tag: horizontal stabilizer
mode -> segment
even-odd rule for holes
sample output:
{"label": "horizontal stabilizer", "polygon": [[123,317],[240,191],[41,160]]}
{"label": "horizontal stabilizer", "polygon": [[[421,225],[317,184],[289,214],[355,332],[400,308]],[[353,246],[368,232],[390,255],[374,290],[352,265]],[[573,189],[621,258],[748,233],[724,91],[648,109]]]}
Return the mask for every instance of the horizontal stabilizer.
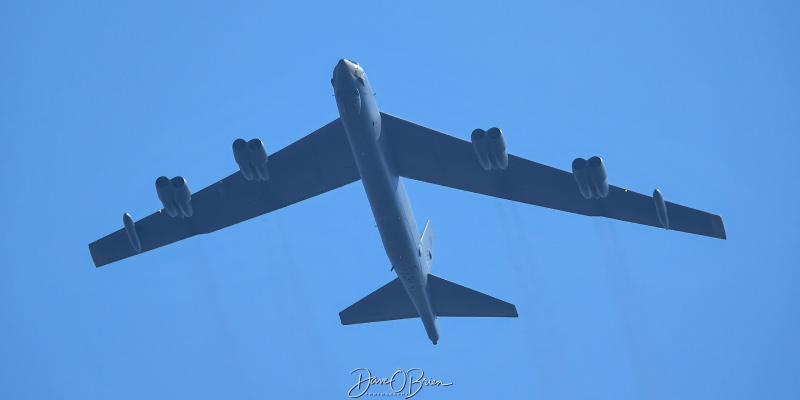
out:
{"label": "horizontal stabilizer", "polygon": [[518,317],[516,307],[512,304],[462,286],[430,274],[428,278],[428,285],[434,312],[437,316],[444,317]]}
{"label": "horizontal stabilizer", "polygon": [[339,313],[341,322],[344,325],[403,319],[420,317],[399,278],[395,279]]}

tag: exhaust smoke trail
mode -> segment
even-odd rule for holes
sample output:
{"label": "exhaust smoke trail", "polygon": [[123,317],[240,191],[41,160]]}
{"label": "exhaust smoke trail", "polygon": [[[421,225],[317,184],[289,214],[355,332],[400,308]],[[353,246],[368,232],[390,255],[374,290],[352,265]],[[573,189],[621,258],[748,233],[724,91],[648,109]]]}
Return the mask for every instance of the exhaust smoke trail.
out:
{"label": "exhaust smoke trail", "polygon": [[535,385],[542,389],[543,398],[588,398],[578,391],[568,360],[568,355],[564,348],[551,308],[548,304],[544,290],[546,284],[539,273],[536,243],[529,235],[529,230],[520,215],[517,204],[501,201],[495,201],[497,211],[504,235],[505,251],[512,265],[518,291],[525,294],[526,302],[536,307],[520,312],[520,321],[523,325],[526,336],[533,339],[529,343],[530,348],[529,353],[534,358],[531,363],[536,374]]}
{"label": "exhaust smoke trail", "polygon": [[637,289],[636,284],[633,280],[628,266],[624,249],[621,244],[613,221],[602,219],[595,219],[595,225],[599,242],[601,246],[603,264],[610,283],[611,296],[618,312],[620,328],[625,342],[629,344],[628,349],[629,358],[635,381],[635,387],[643,398],[653,399],[662,398],[664,392],[661,382],[661,374],[658,370],[659,363],[652,345],[653,339],[648,330],[646,318]]}

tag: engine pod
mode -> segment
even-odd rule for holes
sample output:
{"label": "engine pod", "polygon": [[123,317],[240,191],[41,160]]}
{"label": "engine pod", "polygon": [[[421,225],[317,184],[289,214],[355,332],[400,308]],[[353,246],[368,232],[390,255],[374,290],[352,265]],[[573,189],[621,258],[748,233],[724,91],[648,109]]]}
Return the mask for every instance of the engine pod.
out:
{"label": "engine pod", "polygon": [[176,217],[179,212],[175,204],[174,198],[173,191],[170,185],[170,179],[165,176],[161,176],[156,180],[155,184],[158,197],[162,204],[165,210],[170,217]]}
{"label": "engine pod", "polygon": [[494,127],[487,130],[487,136],[489,140],[489,147],[490,157],[494,169],[498,169],[502,170],[507,168],[508,164],[508,157],[506,143],[504,136],[499,128]]}
{"label": "engine pod", "polygon": [[267,167],[268,159],[268,155],[261,140],[257,139],[252,139],[246,144],[250,151],[250,161],[256,176],[261,180],[265,181],[269,179],[269,175]]}
{"label": "engine pod", "polygon": [[587,161],[582,158],[576,158],[572,163],[572,168],[573,176],[575,180],[579,190],[582,196],[587,200],[592,198],[593,194],[591,189],[589,185],[590,179],[589,174],[589,170],[587,167]]}
{"label": "engine pod", "polygon": [[662,194],[659,189],[655,189],[653,193],[653,197],[657,214],[660,222],[663,228],[669,229],[669,220],[666,205]]}
{"label": "engine pod", "polygon": [[238,139],[233,142],[232,147],[234,158],[238,166],[243,177],[248,181],[254,180],[254,173],[251,161],[250,151],[248,149],[246,140]]}
{"label": "engine pod", "polygon": [[193,214],[193,210],[191,204],[191,193],[186,180],[182,177],[178,176],[170,180],[170,185],[173,191],[174,200],[176,205],[183,217],[191,217]]}
{"label": "engine pod", "polygon": [[596,198],[604,198],[608,196],[609,190],[609,186],[607,180],[607,172],[602,159],[595,155],[588,160],[590,181],[591,181],[590,186],[592,189]]}
{"label": "engine pod", "polygon": [[137,231],[136,232],[135,224],[130,214],[126,213],[123,216],[123,221],[126,233],[133,249],[138,253],[141,253],[141,246]]}
{"label": "engine pod", "polygon": [[482,168],[486,171],[492,170],[492,163],[489,158],[489,153],[488,142],[486,136],[486,131],[480,129],[476,129],[472,132],[471,139],[475,153]]}

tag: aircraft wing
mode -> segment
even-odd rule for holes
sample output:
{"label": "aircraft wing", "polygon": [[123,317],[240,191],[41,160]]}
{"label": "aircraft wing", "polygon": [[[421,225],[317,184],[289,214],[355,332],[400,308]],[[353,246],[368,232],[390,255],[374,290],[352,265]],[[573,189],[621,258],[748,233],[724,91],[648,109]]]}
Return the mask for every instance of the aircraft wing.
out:
{"label": "aircraft wing", "polygon": [[[209,233],[315,196],[356,181],[360,179],[341,121],[337,119],[325,126],[270,156],[268,160],[269,179],[265,181],[246,181],[239,171],[191,195],[193,215],[187,218],[171,217],[163,209],[135,222],[135,229],[141,245],[141,253],[199,234]],[[137,254],[124,228],[88,245],[94,262],[99,267]]]}
{"label": "aircraft wing", "polygon": [[[584,199],[571,173],[511,155],[506,169],[485,171],[480,165],[471,143],[382,112],[383,131],[388,134],[396,168],[399,175],[407,178],[529,204],[590,216],[601,216],[650,226],[661,227],[653,197],[610,185],[608,197],[600,199]],[[669,229],[718,238],[725,239],[727,234],[720,216],[665,201],[669,223]]]}

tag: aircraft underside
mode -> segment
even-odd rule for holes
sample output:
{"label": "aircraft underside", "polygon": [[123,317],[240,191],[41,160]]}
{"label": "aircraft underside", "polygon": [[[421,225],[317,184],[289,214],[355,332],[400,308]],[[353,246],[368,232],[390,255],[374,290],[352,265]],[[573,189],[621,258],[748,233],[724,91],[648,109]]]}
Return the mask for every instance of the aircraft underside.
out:
{"label": "aircraft underside", "polygon": [[124,213],[122,228],[88,245],[94,262],[99,267],[200,234],[206,234],[279,209],[359,180],[363,182],[388,258],[397,278],[339,313],[344,325],[420,317],[431,341],[436,344],[440,338],[438,317],[518,317],[514,305],[430,274],[433,257],[433,227],[428,221],[421,236],[402,182],[406,178],[514,201],[590,216],[598,216],[722,239],[726,238],[724,224],[719,216],[666,201],[658,189],[648,196],[609,184],[606,168],[600,157],[574,159],[571,173],[508,154],[505,137],[500,129],[476,129],[468,142],[379,111],[369,82],[363,69],[355,62],[340,60],[335,69],[332,82],[340,117],[314,132],[270,156],[259,139],[233,141],[233,156],[240,170],[193,194],[185,179],[161,177],[156,180],[156,193],[164,208],[138,221]]}

